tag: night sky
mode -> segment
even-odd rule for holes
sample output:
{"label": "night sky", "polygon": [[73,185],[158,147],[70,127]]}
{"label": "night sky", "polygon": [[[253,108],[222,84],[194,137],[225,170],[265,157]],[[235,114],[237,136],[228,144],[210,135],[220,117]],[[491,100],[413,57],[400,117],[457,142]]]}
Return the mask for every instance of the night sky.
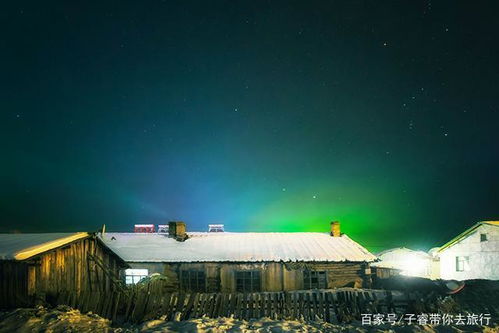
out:
{"label": "night sky", "polygon": [[373,251],[399,246],[427,249],[442,244],[479,220],[499,219],[499,11],[495,1],[209,1],[110,1],[66,2],[14,1],[4,4],[0,12],[1,44],[0,134],[2,150],[0,168],[0,232],[96,231],[104,224],[112,231],[131,231],[134,223],[184,220],[189,231],[206,230],[208,223],[224,223],[228,231],[328,231],[330,220],[341,220],[343,231]]}

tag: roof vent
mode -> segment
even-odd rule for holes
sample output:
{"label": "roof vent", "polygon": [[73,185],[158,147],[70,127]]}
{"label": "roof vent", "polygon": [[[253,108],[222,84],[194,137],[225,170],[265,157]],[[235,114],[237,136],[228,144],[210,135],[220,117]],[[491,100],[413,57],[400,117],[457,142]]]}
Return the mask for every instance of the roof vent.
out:
{"label": "roof vent", "polygon": [[155,232],[155,228],[153,224],[135,224],[134,227],[134,232],[137,233],[153,233]]}
{"label": "roof vent", "polygon": [[169,233],[169,226],[164,224],[161,224],[157,225],[157,233],[165,233],[165,234]]}
{"label": "roof vent", "polygon": [[224,224],[209,224],[208,227],[208,232],[224,232]]}

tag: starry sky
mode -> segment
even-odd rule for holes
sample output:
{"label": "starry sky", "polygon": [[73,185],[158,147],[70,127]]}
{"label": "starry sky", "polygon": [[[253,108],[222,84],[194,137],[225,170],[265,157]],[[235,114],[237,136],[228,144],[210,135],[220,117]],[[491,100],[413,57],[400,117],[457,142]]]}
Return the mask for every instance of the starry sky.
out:
{"label": "starry sky", "polygon": [[374,252],[397,245],[425,249],[442,244],[479,220],[499,219],[499,45],[499,23],[495,1],[209,1],[128,1],[46,2],[21,0],[5,4],[0,14],[1,44],[0,135],[2,145],[0,169],[0,232],[95,231],[105,223],[108,231],[131,231],[134,223],[186,221],[188,230],[205,231],[208,223],[224,223],[228,231],[328,231],[331,220],[341,220],[342,230]]}

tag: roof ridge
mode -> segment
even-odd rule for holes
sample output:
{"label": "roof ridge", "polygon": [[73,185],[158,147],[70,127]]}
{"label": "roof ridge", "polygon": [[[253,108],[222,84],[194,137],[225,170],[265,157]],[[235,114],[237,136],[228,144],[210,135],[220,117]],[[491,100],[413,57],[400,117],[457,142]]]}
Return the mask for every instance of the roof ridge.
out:
{"label": "roof ridge", "polygon": [[485,224],[495,226],[499,226],[499,221],[479,221],[461,233],[456,236],[439,248],[437,252],[440,252],[447,248],[449,248],[474,231],[480,226]]}
{"label": "roof ridge", "polygon": [[51,241],[46,242],[35,245],[18,251],[13,255],[16,260],[24,260],[36,255],[53,249],[83,238],[89,237],[91,233],[85,232],[79,232],[75,233],[71,233],[69,236],[55,239]]}

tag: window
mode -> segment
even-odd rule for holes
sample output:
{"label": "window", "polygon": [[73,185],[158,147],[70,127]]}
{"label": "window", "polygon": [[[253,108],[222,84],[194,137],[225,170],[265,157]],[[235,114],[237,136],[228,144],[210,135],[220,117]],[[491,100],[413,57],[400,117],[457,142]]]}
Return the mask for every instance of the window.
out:
{"label": "window", "polygon": [[303,275],[304,279],[304,289],[322,289],[327,288],[327,284],[326,273],[325,271],[319,271],[305,270]]}
{"label": "window", "polygon": [[456,271],[460,272],[465,271],[469,271],[469,257],[467,256],[456,256]]}
{"label": "window", "polygon": [[181,289],[185,291],[202,292],[206,292],[206,276],[204,270],[181,270],[181,280],[180,278],[181,285]]}
{"label": "window", "polygon": [[139,282],[142,278],[144,278],[148,276],[148,269],[126,269],[125,272],[125,280],[126,284],[135,284]]}
{"label": "window", "polygon": [[235,273],[236,283],[236,292],[252,292],[261,291],[261,276],[260,271],[238,271]]}
{"label": "window", "polygon": [[488,240],[487,238],[487,234],[480,234],[480,241],[483,242],[487,241]]}

